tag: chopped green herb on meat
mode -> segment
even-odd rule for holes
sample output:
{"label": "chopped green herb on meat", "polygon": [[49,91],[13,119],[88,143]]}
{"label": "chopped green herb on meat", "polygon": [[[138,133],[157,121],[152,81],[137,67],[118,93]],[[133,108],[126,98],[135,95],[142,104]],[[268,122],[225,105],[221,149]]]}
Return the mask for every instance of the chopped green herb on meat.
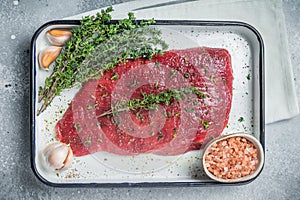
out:
{"label": "chopped green herb on meat", "polygon": [[111,80],[115,80],[118,79],[118,74],[116,73],[115,72],[111,78]]}
{"label": "chopped green herb on meat", "polygon": [[209,123],[207,121],[203,120],[201,120],[201,124],[203,125],[204,129],[208,129],[209,127]]}
{"label": "chopped green herb on meat", "polygon": [[185,73],[184,76],[185,78],[189,78],[190,76],[190,74],[189,73]]}
{"label": "chopped green herb on meat", "polygon": [[158,131],[158,134],[157,132],[158,136],[157,140],[159,140],[163,138],[164,136],[161,131]]}
{"label": "chopped green herb on meat", "polygon": [[223,84],[225,87],[227,83],[226,84],[226,80],[223,76],[222,78]]}

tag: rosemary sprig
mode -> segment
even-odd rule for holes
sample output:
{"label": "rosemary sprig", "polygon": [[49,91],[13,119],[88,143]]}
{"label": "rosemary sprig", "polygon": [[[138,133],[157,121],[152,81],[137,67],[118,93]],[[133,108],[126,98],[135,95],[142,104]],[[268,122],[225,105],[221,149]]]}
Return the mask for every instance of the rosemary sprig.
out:
{"label": "rosemary sprig", "polygon": [[160,38],[161,33],[154,29],[144,29],[143,27],[156,23],[153,19],[146,21],[136,22],[133,14],[129,13],[127,19],[120,20],[116,24],[111,23],[111,17],[110,13],[114,10],[110,7],[95,16],[89,16],[85,17],[81,20],[80,25],[72,30],[73,37],[63,48],[62,52],[57,58],[51,75],[46,78],[44,87],[39,89],[39,102],[43,101],[42,105],[37,114],[39,115],[42,112],[50,105],[55,96],[59,95],[63,89],[75,87],[74,86],[84,82],[91,78],[98,78],[102,75],[104,71],[112,69],[120,62],[130,58],[134,59],[142,57],[145,58],[150,58],[155,54],[160,53],[168,47]]}
{"label": "rosemary sprig", "polygon": [[187,98],[187,94],[196,94],[198,98],[202,98],[202,99],[206,97],[206,95],[194,87],[186,87],[188,88],[173,89],[169,89],[161,92],[157,94],[142,94],[142,99],[135,99],[127,101],[127,102],[122,100],[117,102],[111,109],[97,116],[98,117],[102,117],[107,115],[116,114],[120,112],[132,110],[132,111],[141,110],[157,110],[159,104],[163,104],[167,106],[171,104],[173,100],[175,100],[179,102],[183,99],[182,98],[186,99]]}

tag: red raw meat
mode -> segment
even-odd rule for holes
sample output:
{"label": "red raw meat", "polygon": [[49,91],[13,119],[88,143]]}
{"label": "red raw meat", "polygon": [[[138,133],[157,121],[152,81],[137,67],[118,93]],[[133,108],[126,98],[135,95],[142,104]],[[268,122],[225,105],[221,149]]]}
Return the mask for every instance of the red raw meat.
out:
{"label": "red raw meat", "polygon": [[[227,50],[203,47],[183,50],[173,50],[166,52],[162,55],[156,55],[150,60],[143,59],[129,60],[123,64],[119,64],[116,68],[106,72],[99,80],[88,80],[76,95],[63,117],[56,125],[56,134],[60,141],[71,145],[74,155],[81,156],[100,151],[104,151],[121,155],[135,155],[143,153],[150,153],[164,155],[177,155],[193,150],[200,149],[202,144],[211,138],[220,135],[228,122],[232,98],[232,83],[233,79],[230,56]],[[167,89],[175,89],[186,88],[191,86],[195,87],[206,96],[201,98],[190,93],[180,101],[173,100],[171,105],[160,105],[158,110],[123,111],[116,116],[110,115],[99,117],[103,112],[110,110],[112,105],[122,100],[125,102],[131,99],[141,99],[143,94],[158,93]]]}

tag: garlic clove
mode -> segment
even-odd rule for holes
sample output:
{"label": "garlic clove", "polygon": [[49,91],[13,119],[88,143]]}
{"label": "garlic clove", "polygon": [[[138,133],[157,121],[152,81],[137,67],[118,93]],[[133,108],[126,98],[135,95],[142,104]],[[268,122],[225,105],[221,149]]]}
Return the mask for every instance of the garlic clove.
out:
{"label": "garlic clove", "polygon": [[58,46],[62,46],[71,39],[72,35],[71,31],[58,29],[53,29],[49,31],[48,30],[47,34],[46,34],[49,41],[52,45]]}
{"label": "garlic clove", "polygon": [[47,157],[53,149],[54,149],[61,145],[59,142],[54,142],[56,143],[53,143],[49,145],[44,149],[43,154]]}
{"label": "garlic clove", "polygon": [[51,168],[55,168],[53,169],[57,170],[61,169],[64,165],[64,161],[65,161],[68,154],[68,147],[64,145],[62,145],[52,150],[48,157],[48,160],[47,160]]}
{"label": "garlic clove", "polygon": [[62,47],[51,46],[47,48],[46,49],[39,53],[39,63],[40,67],[48,71],[49,69],[50,64],[55,61],[58,56],[60,53],[62,49]]}
{"label": "garlic clove", "polygon": [[72,150],[69,145],[62,143],[54,143],[49,145],[44,149],[43,153],[47,166],[53,170],[60,171],[65,170],[71,167],[73,159],[73,154]]}
{"label": "garlic clove", "polygon": [[71,148],[69,145],[68,154],[64,162],[64,166],[60,169],[63,170],[70,168],[72,165],[73,157],[73,153]]}

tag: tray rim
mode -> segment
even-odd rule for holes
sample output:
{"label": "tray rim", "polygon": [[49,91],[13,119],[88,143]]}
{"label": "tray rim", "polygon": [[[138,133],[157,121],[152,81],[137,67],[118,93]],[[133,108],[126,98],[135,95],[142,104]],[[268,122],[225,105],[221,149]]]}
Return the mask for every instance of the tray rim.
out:
{"label": "tray rim", "polygon": [[[36,30],[31,40],[30,49],[30,114],[30,142],[31,148],[30,158],[32,171],[41,182],[52,187],[72,188],[91,187],[103,187],[101,188],[122,187],[187,187],[210,186],[233,186],[249,184],[257,178],[263,170],[264,165],[257,176],[247,181],[232,183],[226,183],[206,181],[200,182],[142,182],[134,183],[130,182],[114,183],[55,183],[50,181],[45,178],[38,172],[35,161],[36,156],[35,151],[35,99],[36,87],[34,78],[36,74],[35,68],[36,60],[35,54],[36,50],[35,43],[37,38],[42,31],[46,28],[53,25],[73,25],[75,26],[80,25],[80,20],[54,20],[45,23]],[[156,20],[155,25],[181,25],[185,26],[189,25],[198,26],[234,26],[247,28],[256,35],[260,47],[259,58],[259,97],[260,117],[259,124],[260,136],[259,140],[262,145],[265,154],[265,76],[264,43],[262,37],[258,30],[248,23],[237,21],[220,21],[198,20]],[[119,20],[112,20],[111,23],[115,23]],[[265,157],[264,162],[265,164]]]}

